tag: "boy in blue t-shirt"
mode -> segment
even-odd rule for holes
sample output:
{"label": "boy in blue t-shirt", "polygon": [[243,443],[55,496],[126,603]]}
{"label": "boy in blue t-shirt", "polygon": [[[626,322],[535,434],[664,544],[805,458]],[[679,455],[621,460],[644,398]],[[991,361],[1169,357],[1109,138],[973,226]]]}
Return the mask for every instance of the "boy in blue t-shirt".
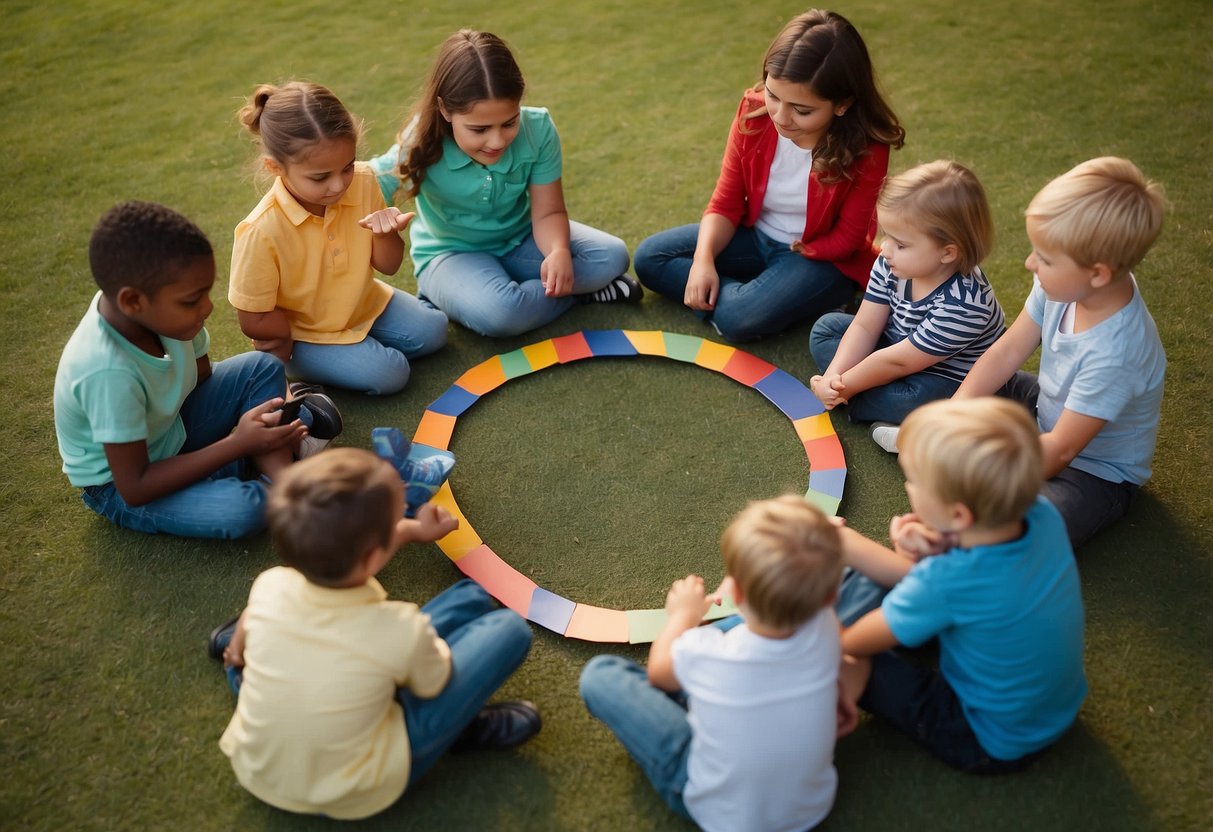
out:
{"label": "boy in blue t-shirt", "polygon": [[[1069,729],[1088,691],[1083,668],[1084,615],[1077,569],[1060,515],[1039,493],[1041,482],[1041,451],[1035,424],[1018,404],[989,396],[970,401],[940,400],[913,411],[902,425],[897,441],[912,513],[894,520],[890,531],[896,549],[888,549],[849,529],[843,529],[844,556],[849,566],[878,585],[891,587],[880,606],[843,630],[843,696],[890,721],[949,765],[967,772],[992,774],[1020,770]],[[911,663],[890,649],[898,645],[915,647],[938,637],[939,670]]]}
{"label": "boy in blue t-shirt", "polygon": [[[209,336],[204,325],[213,308],[209,295],[216,276],[212,246],[201,230],[182,215],[155,203],[132,201],[115,206],[101,218],[89,241],[90,266],[99,290],[65,347],[59,363],[54,390],[55,424],[64,471],[91,510],[127,529],[195,537],[237,538],[264,529],[265,485],[255,474],[272,477],[290,463],[311,422],[330,439],[340,428],[340,418],[328,397],[311,401],[298,418],[282,426],[273,410],[283,404],[286,388],[284,364],[267,354],[251,352],[212,365],[208,356]],[[251,458],[254,468],[241,468],[244,458]]]}
{"label": "boy in blue t-shirt", "polygon": [[[1035,274],[1034,284],[1024,308],[1008,331],[979,359],[955,394],[957,400],[997,392],[1025,403],[1037,418],[1044,455],[1044,495],[1064,517],[1072,545],[1077,547],[1124,515],[1136,491],[1149,478],[1160,413],[1166,358],[1159,335],[1130,270],[1140,262],[1160,233],[1165,202],[1160,185],[1146,179],[1131,162],[1111,156],[1086,161],[1044,186],[1026,210],[1027,235],[1033,247],[1025,266]],[[1017,370],[1039,345],[1041,352],[1039,377]]]}

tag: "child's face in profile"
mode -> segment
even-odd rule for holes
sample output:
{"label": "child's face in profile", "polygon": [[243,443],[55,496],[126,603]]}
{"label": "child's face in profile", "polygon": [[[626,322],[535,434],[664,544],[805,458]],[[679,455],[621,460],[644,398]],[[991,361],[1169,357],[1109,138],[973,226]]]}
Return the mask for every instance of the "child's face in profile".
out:
{"label": "child's face in profile", "polygon": [[519,134],[520,101],[506,99],[489,99],[476,102],[464,113],[450,113],[440,104],[440,111],[443,118],[450,123],[454,140],[460,149],[479,164],[487,166],[499,161],[505,151]]}
{"label": "child's face in profile", "polygon": [[175,280],[163,286],[151,296],[140,293],[138,307],[130,316],[141,325],[155,334],[176,340],[189,341],[199,334],[214,308],[209,295],[215,279],[214,257],[208,255],[194,258],[180,268]]}
{"label": "child's face in profile", "polygon": [[353,139],[325,139],[319,141],[307,151],[285,166],[279,165],[271,160],[268,164],[270,170],[281,177],[286,188],[305,209],[317,216],[324,216],[326,207],[337,203],[345,194],[353,180],[356,149]]}
{"label": "child's face in profile", "polygon": [[1093,289],[1091,281],[1095,277],[1093,270],[1080,265],[1063,252],[1045,243],[1039,229],[1039,220],[1030,216],[1026,221],[1027,233],[1033,248],[1025,261],[1025,267],[1035,274],[1049,300],[1062,303],[1079,302],[1086,298]]}
{"label": "child's face in profile", "polygon": [[903,449],[897,458],[905,477],[905,489],[909,498],[912,512],[925,524],[931,528],[943,532],[953,531],[951,514],[946,503],[919,482],[912,458]]}
{"label": "child's face in profile", "polygon": [[957,257],[955,246],[943,246],[934,238],[922,231],[908,218],[896,211],[878,210],[879,224],[884,235],[880,247],[881,254],[888,263],[892,274],[900,280],[945,280],[953,274]]}

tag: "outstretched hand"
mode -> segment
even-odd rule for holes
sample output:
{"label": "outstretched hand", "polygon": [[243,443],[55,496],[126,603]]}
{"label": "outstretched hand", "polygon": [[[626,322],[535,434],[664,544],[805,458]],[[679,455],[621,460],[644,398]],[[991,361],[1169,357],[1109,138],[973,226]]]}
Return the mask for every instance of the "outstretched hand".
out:
{"label": "outstretched hand", "polygon": [[396,530],[397,548],[407,542],[434,542],[458,528],[459,520],[453,516],[445,509],[431,502],[419,506],[414,519],[403,518],[397,522]]}
{"label": "outstretched hand", "polygon": [[402,212],[395,207],[390,207],[373,212],[357,222],[361,227],[371,230],[374,234],[379,235],[391,233],[397,233],[405,229],[415,216],[415,212]]}

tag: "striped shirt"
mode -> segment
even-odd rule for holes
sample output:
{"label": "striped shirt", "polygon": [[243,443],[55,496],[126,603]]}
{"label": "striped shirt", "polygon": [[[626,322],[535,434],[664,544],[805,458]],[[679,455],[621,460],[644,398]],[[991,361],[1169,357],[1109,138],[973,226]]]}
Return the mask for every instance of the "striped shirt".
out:
{"label": "striped shirt", "polygon": [[977,267],[970,275],[955,274],[918,302],[911,299],[911,282],[893,277],[884,256],[880,256],[875,260],[864,300],[890,307],[883,335],[893,345],[907,338],[914,347],[928,354],[942,357],[941,361],[923,371],[961,382],[978,358],[1002,335],[1005,324],[1004,314],[984,273]]}

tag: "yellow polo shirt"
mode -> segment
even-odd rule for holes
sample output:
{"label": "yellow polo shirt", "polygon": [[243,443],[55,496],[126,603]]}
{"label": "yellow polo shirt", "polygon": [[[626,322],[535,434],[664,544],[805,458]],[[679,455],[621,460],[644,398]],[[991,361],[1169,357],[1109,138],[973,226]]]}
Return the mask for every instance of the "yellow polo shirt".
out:
{"label": "yellow polo shirt", "polygon": [[253,584],[245,614],[245,665],[236,710],[219,743],[241,784],[260,800],[285,810],[344,819],[363,818],[386,809],[404,793],[410,771],[411,755],[402,708],[394,697],[400,686],[421,697],[435,697],[445,686],[451,673],[450,650],[415,604],[388,600],[385,590],[374,578],[358,588],[333,589],[311,584],[298,571],[282,565],[263,572]]}
{"label": "yellow polo shirt", "polygon": [[375,319],[385,310],[394,289],[374,277],[371,262],[373,232],[358,225],[359,219],[386,206],[374,175],[364,163],[357,163],[352,184],[337,204],[327,207],[324,217],[316,216],[298,203],[278,177],[253,211],[235,229],[228,299],[236,309],[248,312],[268,312],[279,307],[288,313],[294,340],[323,344],[349,344],[364,341]]}

